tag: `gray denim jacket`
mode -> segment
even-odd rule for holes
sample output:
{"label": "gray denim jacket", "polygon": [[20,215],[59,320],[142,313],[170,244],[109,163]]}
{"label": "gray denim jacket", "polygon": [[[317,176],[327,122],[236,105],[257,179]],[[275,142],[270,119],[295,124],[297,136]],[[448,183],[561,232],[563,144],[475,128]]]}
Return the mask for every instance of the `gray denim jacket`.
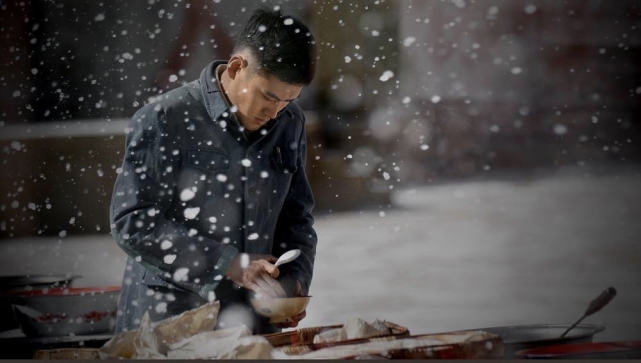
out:
{"label": "gray denim jacket", "polygon": [[232,283],[223,275],[239,252],[277,255],[297,247],[303,252],[298,259],[280,267],[282,278],[299,281],[306,295],[311,282],[317,238],[311,213],[314,201],[304,168],[306,156],[305,117],[300,108],[293,101],[273,119],[261,128],[259,137],[251,143],[224,102],[214,75],[215,66],[225,62],[215,61],[204,68],[199,79],[161,95],[135,113],[128,130],[124,160],[114,187],[110,211],[112,234],[118,244],[129,256],[121,298],[121,307],[142,294],[129,291],[157,285],[170,287],[211,299],[213,292],[220,301],[233,298]]}

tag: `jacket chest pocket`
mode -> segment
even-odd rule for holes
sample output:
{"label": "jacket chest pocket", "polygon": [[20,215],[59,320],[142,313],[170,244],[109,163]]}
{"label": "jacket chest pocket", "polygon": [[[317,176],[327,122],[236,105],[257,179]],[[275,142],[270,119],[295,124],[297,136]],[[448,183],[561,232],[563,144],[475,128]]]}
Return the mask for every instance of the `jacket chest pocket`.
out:
{"label": "jacket chest pocket", "polygon": [[186,154],[184,158],[185,167],[198,169],[202,171],[209,172],[223,171],[229,169],[229,157],[223,150],[185,150]]}
{"label": "jacket chest pocket", "polygon": [[288,193],[291,183],[293,175],[298,169],[298,155],[297,150],[286,147],[277,146],[273,148],[270,158],[270,162],[273,173],[273,177],[265,179],[269,187],[268,210],[271,211],[279,212]]}
{"label": "jacket chest pocket", "polygon": [[197,204],[203,201],[207,196],[223,196],[226,192],[225,186],[228,179],[231,168],[228,154],[222,150],[212,149],[202,150],[191,149],[189,150],[184,150],[182,170],[179,177],[179,193],[186,189],[195,187],[196,196],[190,203]]}
{"label": "jacket chest pocket", "polygon": [[272,152],[270,159],[272,167],[279,173],[286,174],[292,174],[296,172],[299,166],[298,163],[298,153],[296,149],[288,148],[290,147],[275,146]]}

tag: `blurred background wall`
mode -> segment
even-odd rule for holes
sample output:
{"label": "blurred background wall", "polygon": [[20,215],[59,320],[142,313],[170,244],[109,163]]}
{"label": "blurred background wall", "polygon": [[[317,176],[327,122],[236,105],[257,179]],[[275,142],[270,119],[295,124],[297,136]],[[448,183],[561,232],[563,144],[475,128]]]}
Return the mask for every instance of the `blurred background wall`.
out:
{"label": "blurred background wall", "polygon": [[639,111],[641,95],[641,33],[639,29],[641,2],[630,0],[558,0],[347,1],[151,0],[127,2],[63,1],[0,2],[0,142],[2,173],[0,180],[0,238],[30,235],[66,235],[70,233],[105,233],[109,230],[108,207],[115,174],[121,162],[127,119],[151,97],[196,78],[209,60],[226,58],[242,25],[256,7],[278,8],[307,22],[317,38],[320,62],[315,82],[304,90],[301,105],[308,114],[308,170],[320,212],[390,205],[389,193],[405,186],[563,166],[638,162],[641,156]]}

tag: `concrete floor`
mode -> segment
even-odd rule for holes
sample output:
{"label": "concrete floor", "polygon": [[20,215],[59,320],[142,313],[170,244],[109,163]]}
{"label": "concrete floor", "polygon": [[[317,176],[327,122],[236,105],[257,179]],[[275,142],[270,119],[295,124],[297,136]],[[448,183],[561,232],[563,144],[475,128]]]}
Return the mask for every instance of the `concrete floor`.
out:
{"label": "concrete floor", "polygon": [[[534,176],[524,175],[411,188],[394,195],[394,209],[372,210],[318,216],[316,225],[319,241],[308,315],[300,326],[313,326],[339,323],[352,316],[385,319],[409,327],[413,334],[517,324],[570,323],[581,315],[590,301],[608,286],[615,286],[620,294],[609,305],[584,322],[604,325],[607,329],[595,337],[596,341],[641,339],[641,166],[611,167],[597,172],[587,172],[583,169],[561,169]],[[125,257],[108,235],[73,237],[5,240],[0,243],[0,274],[63,273],[84,275],[75,286],[120,284]]]}

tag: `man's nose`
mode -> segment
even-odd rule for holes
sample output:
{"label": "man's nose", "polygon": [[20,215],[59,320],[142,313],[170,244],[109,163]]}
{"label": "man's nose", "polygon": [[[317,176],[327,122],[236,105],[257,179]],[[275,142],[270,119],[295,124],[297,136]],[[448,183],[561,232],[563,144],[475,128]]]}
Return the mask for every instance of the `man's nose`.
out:
{"label": "man's nose", "polygon": [[267,108],[265,114],[271,119],[277,118],[276,117],[280,109],[278,105],[274,105],[276,106],[271,106]]}

